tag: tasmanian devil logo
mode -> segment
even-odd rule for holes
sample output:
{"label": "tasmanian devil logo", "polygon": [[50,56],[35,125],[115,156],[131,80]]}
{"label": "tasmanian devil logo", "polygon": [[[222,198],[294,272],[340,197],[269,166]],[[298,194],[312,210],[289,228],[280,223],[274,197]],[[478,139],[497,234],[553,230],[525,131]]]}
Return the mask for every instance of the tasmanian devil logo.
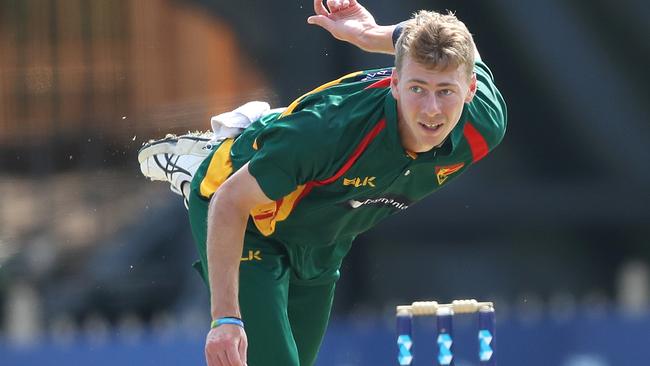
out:
{"label": "tasmanian devil logo", "polygon": [[435,169],[436,176],[438,184],[441,185],[445,182],[450,175],[453,174],[457,172],[464,167],[464,163],[460,163],[452,165],[437,167]]}

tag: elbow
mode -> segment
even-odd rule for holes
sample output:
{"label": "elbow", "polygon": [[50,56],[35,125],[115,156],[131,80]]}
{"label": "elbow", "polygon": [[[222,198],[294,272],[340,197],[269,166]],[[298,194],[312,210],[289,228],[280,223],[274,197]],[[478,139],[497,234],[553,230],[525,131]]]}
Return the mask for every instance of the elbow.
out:
{"label": "elbow", "polygon": [[213,215],[224,214],[231,217],[247,217],[252,208],[245,204],[245,201],[237,198],[237,194],[236,190],[230,189],[229,185],[225,184],[215,192],[211,198],[209,208]]}
{"label": "elbow", "polygon": [[225,181],[216,191],[211,198],[210,209],[215,213],[220,212],[224,217],[233,218],[239,218],[246,220],[251,211],[254,208],[262,204],[273,202],[267,198],[260,188],[255,179],[248,173],[247,169],[242,168],[236,173]]}

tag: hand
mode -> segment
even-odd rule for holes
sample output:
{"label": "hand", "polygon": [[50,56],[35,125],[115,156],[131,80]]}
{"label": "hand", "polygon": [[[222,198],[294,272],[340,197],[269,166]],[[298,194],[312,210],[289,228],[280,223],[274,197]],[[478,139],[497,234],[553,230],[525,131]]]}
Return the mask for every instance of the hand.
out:
{"label": "hand", "polygon": [[244,329],[236,325],[225,324],[211,329],[206,338],[205,351],[206,360],[208,366],[247,366],[247,338]]}
{"label": "hand", "polygon": [[367,31],[374,29],[378,27],[373,16],[362,6],[355,0],[327,0],[327,6],[329,10],[324,6],[322,0],[314,0],[314,10],[316,15],[310,16],[307,20],[309,24],[317,25],[325,29],[329,32],[336,38],[340,40],[345,41],[364,49],[364,36]]}

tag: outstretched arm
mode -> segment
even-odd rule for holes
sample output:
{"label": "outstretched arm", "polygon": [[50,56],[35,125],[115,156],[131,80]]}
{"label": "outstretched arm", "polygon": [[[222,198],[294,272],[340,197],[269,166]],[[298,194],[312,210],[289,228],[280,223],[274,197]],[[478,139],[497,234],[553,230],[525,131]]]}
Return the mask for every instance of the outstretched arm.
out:
{"label": "outstretched arm", "polygon": [[366,51],[380,53],[394,54],[394,49],[392,41],[392,34],[396,25],[382,26],[377,25],[373,16],[366,8],[359,4],[357,0],[327,0],[327,7],[324,5],[322,0],[314,0],[314,10],[316,15],[310,16],[307,20],[309,24],[317,25],[325,29],[333,35],[337,39],[348,42]]}
{"label": "outstretched arm", "polygon": [[[397,25],[381,26],[377,25],[373,16],[366,8],[359,4],[357,0],[326,0],[327,7],[323,4],[323,0],[314,0],[314,11],[316,15],[310,16],[307,20],[309,24],[317,25],[325,29],[338,39],[352,44],[366,51],[370,52],[391,54],[395,54],[393,39],[393,34]],[[475,56],[476,60],[482,60],[478,51],[475,47]]]}
{"label": "outstretched arm", "polygon": [[[223,183],[211,198],[207,223],[207,255],[211,301],[211,313],[213,320],[225,317],[241,317],[238,299],[239,289],[239,269],[245,231],[251,209],[260,204],[271,202],[262,191],[254,177],[250,175],[247,163]],[[224,324],[210,330],[206,338],[205,355],[208,366],[246,366],[247,339],[244,329],[238,325]]]}

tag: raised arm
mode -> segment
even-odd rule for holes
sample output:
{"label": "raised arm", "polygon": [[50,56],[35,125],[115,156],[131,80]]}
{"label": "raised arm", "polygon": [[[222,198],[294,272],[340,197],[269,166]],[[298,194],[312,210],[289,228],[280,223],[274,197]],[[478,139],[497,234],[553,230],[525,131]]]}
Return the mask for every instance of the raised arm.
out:
{"label": "raised arm", "polygon": [[[263,192],[255,179],[249,172],[247,163],[224,182],[211,199],[208,215],[207,244],[207,255],[211,300],[211,313],[213,321],[225,317],[241,317],[238,300],[239,288],[239,269],[245,230],[250,210],[257,205],[271,202]],[[247,338],[243,328],[232,324],[224,324],[212,329],[207,335],[205,349],[206,358],[208,366],[241,366],[246,365]]]}
{"label": "raised arm", "polygon": [[[394,43],[399,35],[400,29],[395,30],[400,25],[395,25],[381,26],[377,24],[371,13],[356,0],[327,0],[327,7],[323,4],[323,0],[314,0],[314,11],[316,15],[311,16],[306,20],[310,24],[317,25],[325,29],[337,39],[350,43],[368,52],[395,54]],[[477,61],[481,59],[479,52],[475,48],[475,57]]]}
{"label": "raised arm", "polygon": [[357,0],[327,0],[327,7],[324,5],[322,0],[314,0],[314,11],[316,15],[310,16],[307,20],[309,24],[317,25],[325,29],[333,35],[337,39],[348,42],[366,51],[380,53],[394,54],[394,49],[392,41],[392,34],[396,25],[382,26],[377,25],[373,16],[366,8],[359,4]]}

